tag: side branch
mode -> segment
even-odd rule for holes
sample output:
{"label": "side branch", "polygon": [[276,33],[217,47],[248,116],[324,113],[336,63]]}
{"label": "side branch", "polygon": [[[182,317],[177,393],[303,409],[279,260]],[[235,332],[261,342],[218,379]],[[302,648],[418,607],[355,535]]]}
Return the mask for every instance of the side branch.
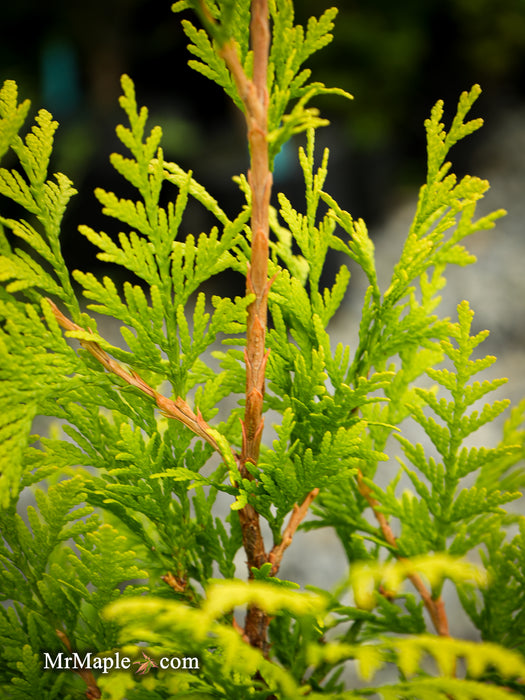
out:
{"label": "side branch", "polygon": [[295,504],[287,526],[284,531],[281,542],[273,547],[269,555],[268,559],[272,564],[271,575],[275,576],[278,571],[285,551],[290,545],[297,529],[305,517],[312,502],[319,493],[319,488],[314,488],[306,497],[301,506]]}
{"label": "side branch", "polygon": [[[97,700],[101,698],[102,694],[96,682],[96,680],[93,674],[89,668],[84,669],[83,667],[77,669],[73,669],[82,679],[86,685],[87,689],[85,693],[87,700]],[[70,653],[72,653],[72,646],[68,637],[62,630],[56,629],[55,632],[61,641]]]}
{"label": "side branch", "polygon": [[[128,384],[138,389],[153,399],[165,416],[177,420],[185,425],[197,435],[205,440],[222,456],[222,451],[215,439],[208,424],[204,421],[199,411],[196,415],[182,398],[178,397],[174,401],[162,395],[150,386],[135,371],[126,369],[112,358],[94,341],[79,339],[80,344],[84,348],[104,366],[106,370],[118,376]],[[65,330],[85,333],[85,329],[77,325],[62,313],[53,301],[47,298],[47,300],[59,325]]]}
{"label": "side branch", "polygon": [[[420,595],[423,603],[429,614],[437,634],[441,636],[449,636],[449,626],[444,603],[441,597],[434,599],[418,574],[410,574],[408,577]],[[397,550],[397,541],[384,514],[378,510],[379,502],[373,498],[370,488],[362,481],[362,475],[360,471],[358,474],[358,486],[360,494],[366,499],[373,511],[382,533],[388,544],[395,550]],[[398,561],[406,561],[406,558],[396,554]]]}

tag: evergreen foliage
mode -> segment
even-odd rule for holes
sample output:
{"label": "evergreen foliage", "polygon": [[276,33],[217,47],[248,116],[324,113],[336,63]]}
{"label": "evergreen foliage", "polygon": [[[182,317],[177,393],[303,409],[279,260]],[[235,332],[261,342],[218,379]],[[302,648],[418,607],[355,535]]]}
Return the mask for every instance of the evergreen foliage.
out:
{"label": "evergreen foliage", "polygon": [[[426,123],[428,167],[411,228],[387,289],[379,288],[373,243],[362,220],[354,220],[325,189],[329,153],[316,154],[314,130],[327,123],[309,103],[318,94],[350,95],[311,81],[304,61],[330,41],[336,9],[295,26],[292,0],[268,0],[271,33],[265,50],[260,21],[264,0],[181,0],[172,10],[194,9],[203,28],[184,18],[193,68],[219,85],[247,117],[252,172],[235,178],[246,202],[233,219],[192,175],[163,157],[161,127],[148,128],[148,109],[138,106],[132,79],[123,75],[121,105],[127,123],[116,128],[126,154],[112,153],[111,165],[137,192],[130,200],[99,188],[94,192],[108,220],[108,232],[79,226],[101,259],[131,272],[121,287],[109,277],[67,268],[59,246],[62,218],[75,188],[64,173],[49,174],[57,122],[43,109],[25,134],[29,101],[19,103],[16,83],[7,80],[0,92],[0,156],[10,152],[10,167],[0,168],[0,599],[0,690],[3,698],[146,700],[169,698],[316,698],[493,699],[525,695],[525,521],[505,508],[522,494],[525,402],[509,411],[498,446],[472,447],[469,436],[510,409],[508,400],[478,403],[507,380],[478,378],[496,359],[476,353],[488,332],[471,334],[473,312],[465,300],[458,305],[456,322],[438,315],[447,266],[474,263],[464,240],[477,231],[493,227],[502,210],[476,218],[476,206],[489,184],[475,177],[456,178],[447,159],[452,146],[481,126],[481,120],[465,120],[481,89],[463,93],[448,132],[442,122],[444,105],[438,101]],[[297,529],[333,528],[348,559],[348,576],[335,590],[306,589],[278,577],[279,565]],[[253,222],[261,193],[268,197],[274,158],[286,141],[304,131],[307,139],[298,154],[306,191],[302,211],[282,192],[266,205],[269,234]],[[351,279],[346,257],[368,278],[356,348],[332,344],[328,325],[342,304]],[[92,654],[99,660],[127,654],[140,662],[139,670],[44,669],[43,654]],[[473,625],[469,639],[450,638],[443,589],[454,591]],[[244,297],[206,295],[203,284],[227,269],[242,273],[248,282]],[[207,209],[216,222],[209,232],[187,232],[184,214],[190,200]],[[112,344],[97,330],[98,315],[110,316],[120,327],[122,343]],[[330,287],[320,280],[329,250],[337,250],[342,264]],[[197,658],[198,668],[158,669],[155,659]],[[51,418],[47,435],[31,434],[35,416]],[[18,219],[1,215],[6,197],[21,211]],[[258,411],[276,425],[273,441],[264,432]],[[426,440],[416,445],[405,428],[416,423]],[[389,667],[389,681],[374,685],[375,672]],[[266,234],[267,274],[258,273]],[[396,474],[392,467],[397,445],[404,452]],[[259,517],[268,525],[272,542],[262,538]],[[256,177],[261,165],[269,171],[265,186]],[[226,518],[219,507],[226,497],[231,506]],[[266,304],[272,321],[265,330]]]}

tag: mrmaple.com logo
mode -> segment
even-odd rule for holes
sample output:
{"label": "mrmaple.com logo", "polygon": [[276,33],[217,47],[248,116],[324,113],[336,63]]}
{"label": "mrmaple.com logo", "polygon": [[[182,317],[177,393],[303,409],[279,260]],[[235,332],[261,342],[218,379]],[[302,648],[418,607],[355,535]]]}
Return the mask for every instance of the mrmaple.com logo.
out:
{"label": "mrmaple.com logo", "polygon": [[136,661],[117,652],[112,656],[98,656],[89,651],[82,655],[76,652],[68,654],[61,652],[53,654],[44,651],[43,656],[43,664],[44,670],[70,670],[74,671],[85,670],[97,670],[104,674],[118,670],[129,670],[134,664],[139,666],[134,672],[143,675],[147,673],[153,668],[159,668],[163,670],[199,670],[199,659],[195,657],[163,657],[157,662],[143,652],[144,660]]}

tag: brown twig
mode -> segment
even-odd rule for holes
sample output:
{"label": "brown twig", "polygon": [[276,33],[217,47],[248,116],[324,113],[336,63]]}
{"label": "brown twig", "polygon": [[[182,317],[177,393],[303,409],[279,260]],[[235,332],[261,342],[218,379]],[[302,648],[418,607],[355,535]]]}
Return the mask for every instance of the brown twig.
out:
{"label": "brown twig", "polygon": [[[437,634],[441,636],[449,636],[449,626],[444,603],[441,597],[434,599],[418,574],[414,573],[407,576],[416,589],[421,597],[423,603],[429,614]],[[384,514],[378,510],[379,503],[372,495],[372,491],[363,481],[361,472],[359,470],[357,480],[360,494],[366,499],[372,510],[387,543],[395,550],[398,548],[396,539]],[[398,561],[407,561],[406,558],[394,552]]]}
{"label": "brown twig", "polygon": [[[270,283],[268,278],[269,222],[269,210],[272,180],[269,164],[267,119],[268,113],[267,72],[270,40],[268,0],[252,0],[250,34],[253,53],[253,80],[247,77],[242,67],[235,43],[230,39],[219,49],[235,83],[244,108],[250,153],[250,169],[248,173],[252,204],[251,221],[251,259],[247,270],[246,289],[248,294],[254,294],[255,298],[248,309],[247,328],[247,342],[245,354],[246,370],[246,401],[244,418],[242,426],[242,448],[239,463],[240,472],[243,478],[254,479],[246,464],[257,465],[264,422],[262,415],[267,355],[265,347],[265,338],[267,322],[267,302]],[[239,513],[248,568],[250,578],[252,567],[260,568],[268,559],[260,526],[258,512],[248,503]],[[269,622],[268,617],[259,608],[249,608],[244,631],[251,644],[266,651],[266,632]]]}
{"label": "brown twig", "polygon": [[[72,669],[76,674],[80,676],[87,686],[86,695],[87,700],[97,700],[103,696],[90,669],[76,668]],[[71,654],[72,652],[72,647],[69,638],[62,630],[56,629],[55,632],[61,641]]]}
{"label": "brown twig", "polygon": [[[257,465],[264,422],[262,414],[265,386],[265,371],[268,354],[265,347],[268,295],[272,280],[268,279],[269,227],[269,211],[272,182],[269,159],[268,136],[268,108],[267,75],[270,39],[268,0],[252,0],[250,33],[253,56],[253,80],[247,77],[242,67],[235,43],[231,40],[225,42],[219,51],[229,70],[243,104],[250,152],[250,169],[248,173],[252,204],[251,221],[251,259],[247,270],[246,291],[256,297],[248,308],[247,329],[247,342],[245,354],[246,370],[246,403],[242,431],[242,448],[238,467],[243,478],[254,479],[247,465]],[[274,546],[270,554],[266,553],[257,510],[249,504],[239,511],[239,515],[250,578],[252,567],[259,568],[269,560],[272,564],[272,576],[277,573],[285,550],[291,544],[293,536],[319,489],[314,488],[300,507],[296,504],[280,543]],[[266,651],[266,633],[270,618],[258,608],[249,608],[245,625],[245,634],[251,644]]]}
{"label": "brown twig", "polygon": [[227,41],[220,50],[233,78],[244,106],[251,162],[248,178],[252,198],[251,229],[252,233],[251,258],[246,281],[247,293],[256,295],[248,310],[246,360],[246,405],[243,426],[243,444],[241,456],[241,473],[248,478],[251,478],[244,466],[247,462],[257,464],[263,427],[262,410],[266,359],[265,338],[267,322],[267,301],[270,284],[268,277],[269,223],[269,210],[272,181],[269,162],[267,131],[268,110],[267,73],[270,38],[267,0],[252,0],[250,33],[253,53],[253,80],[248,79],[243,70],[236,47],[232,40]]}
{"label": "brown twig", "polygon": [[272,564],[271,576],[275,576],[279,569],[284,552],[291,545],[295,532],[305,517],[312,502],[319,493],[319,488],[314,488],[306,497],[301,506],[295,504],[287,526],[284,532],[280,543],[273,547],[269,555],[269,560]]}
{"label": "brown twig", "polygon": [[162,581],[172,588],[176,593],[185,593],[187,588],[187,580],[183,578],[177,577],[170,571],[160,577]]}
{"label": "brown twig", "polygon": [[235,630],[246,643],[249,643],[249,640],[246,635],[245,632],[244,628],[239,625],[235,618],[236,617],[233,617],[232,622],[232,626],[234,630]]}
{"label": "brown twig", "polygon": [[[174,401],[165,397],[151,387],[135,371],[126,369],[112,358],[100,346],[97,342],[80,338],[79,343],[84,348],[104,366],[106,370],[118,376],[130,385],[138,389],[153,399],[165,416],[180,421],[197,435],[205,440],[218,452],[222,455],[221,449],[217,443],[208,425],[204,420],[199,411],[196,415],[184,400],[178,396]],[[47,300],[59,325],[65,330],[86,333],[85,329],[76,324],[63,314],[52,300]]]}

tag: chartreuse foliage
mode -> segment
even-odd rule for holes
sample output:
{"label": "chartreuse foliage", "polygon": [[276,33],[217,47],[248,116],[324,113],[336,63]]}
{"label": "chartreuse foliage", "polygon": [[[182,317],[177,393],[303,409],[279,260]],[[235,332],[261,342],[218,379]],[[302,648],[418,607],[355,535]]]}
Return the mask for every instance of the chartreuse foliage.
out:
{"label": "chartreuse foliage", "polygon": [[[28,102],[18,103],[17,85],[7,80],[0,93],[0,156],[10,151],[9,167],[0,168],[0,525],[0,691],[3,698],[93,698],[147,700],[166,698],[314,698],[495,699],[525,695],[525,524],[504,507],[522,494],[525,402],[510,411],[498,446],[474,447],[469,437],[507,410],[508,401],[479,402],[505,382],[477,377],[496,360],[476,353],[487,332],[471,334],[473,311],[462,301],[455,322],[437,313],[447,265],[473,263],[464,238],[493,225],[501,210],[476,219],[476,205],[489,185],[476,177],[456,178],[447,159],[451,147],[482,124],[465,120],[480,88],[463,94],[448,132],[442,123],[443,105],[438,101],[427,121],[428,167],[412,226],[387,288],[379,288],[373,243],[362,220],[355,220],[324,190],[329,153],[316,157],[314,131],[326,122],[308,104],[315,95],[338,91],[310,81],[307,58],[330,41],[336,10],[330,9],[305,27],[295,26],[292,0],[269,0],[272,28],[268,74],[270,161],[293,134],[307,132],[298,156],[305,183],[305,209],[298,209],[280,192],[270,213],[270,276],[267,386],[264,407],[275,426],[274,438],[263,443],[251,479],[240,479],[235,457],[242,445],[246,314],[253,297],[205,296],[202,284],[228,269],[247,274],[250,247],[251,192],[245,176],[235,177],[246,202],[232,219],[190,173],[163,158],[161,127],[149,129],[147,109],[138,107],[131,78],[123,76],[121,104],[127,123],[116,128],[126,154],[113,153],[110,164],[136,191],[130,200],[98,188],[95,193],[108,219],[108,233],[81,225],[80,232],[97,248],[99,258],[131,273],[123,285],[85,271],[69,272],[61,252],[59,235],[65,208],[76,190],[64,174],[49,175],[56,121],[42,109],[27,132]],[[279,578],[270,560],[244,580],[240,511],[246,503],[268,523],[275,548],[291,533],[284,529],[310,494],[318,495],[304,529],[331,527],[339,537],[349,564],[349,575],[336,589],[307,591]],[[186,1],[173,8],[197,10],[204,28],[183,20],[196,70],[218,83],[240,108],[244,105],[220,49],[233,41],[246,76],[253,74],[249,0]],[[41,652],[139,656],[146,644],[148,658],[198,658],[199,669],[153,670],[141,677],[123,669],[107,675],[43,671]],[[351,278],[345,258],[362,269],[368,280],[356,347],[332,344],[327,326],[342,303]],[[266,653],[247,644],[233,619],[252,605],[272,616]],[[456,593],[473,626],[461,640],[444,636],[441,591]],[[188,232],[184,214],[189,201],[206,208],[216,222],[208,233]],[[95,314],[110,316],[121,329],[122,342],[114,345],[99,334]],[[342,263],[331,286],[320,282],[329,249],[338,251]],[[30,434],[36,415],[51,417],[48,435]],[[182,401],[190,421],[178,422],[166,408]],[[374,672],[391,668],[389,680],[375,686]],[[400,470],[392,466],[399,444],[403,452]],[[235,506],[226,514],[218,507],[226,499]],[[473,552],[481,562],[477,567],[463,558]],[[207,422],[207,440],[195,429]],[[418,425],[421,444],[410,436]]]}

